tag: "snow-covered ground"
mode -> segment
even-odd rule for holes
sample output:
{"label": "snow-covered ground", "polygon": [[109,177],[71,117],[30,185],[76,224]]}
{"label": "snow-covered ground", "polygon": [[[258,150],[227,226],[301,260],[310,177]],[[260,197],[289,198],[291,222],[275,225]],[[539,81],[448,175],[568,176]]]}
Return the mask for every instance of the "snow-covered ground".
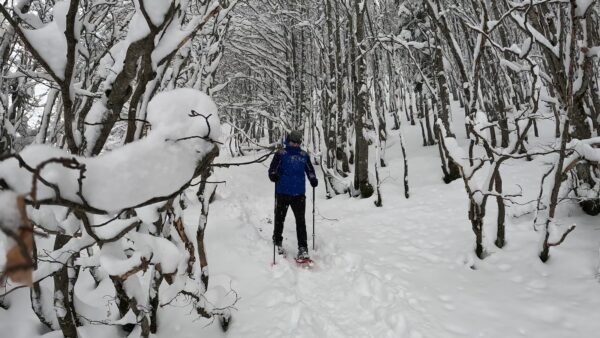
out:
{"label": "snow-covered ground", "polygon": [[[600,331],[600,284],[596,278],[600,230],[597,218],[583,216],[576,206],[561,208],[561,215],[579,226],[560,247],[552,249],[550,262],[542,264],[537,256],[539,234],[532,230],[532,216],[508,217],[507,246],[501,250],[493,247],[494,236],[489,236],[488,257],[482,261],[473,256],[474,237],[467,218],[467,200],[461,180],[448,185],[441,183],[437,148],[421,148],[417,127],[407,127],[411,196],[408,200],[403,197],[401,159],[397,133],[391,133],[387,153],[389,164],[383,175],[383,208],[376,208],[371,200],[356,200],[343,195],[326,201],[323,185],[317,187],[316,251],[311,251],[317,267],[311,271],[300,270],[289,258],[272,267],[272,244],[273,185],[268,181],[266,164],[220,170],[219,178],[228,181],[218,189],[218,200],[212,205],[207,236],[211,274],[231,277],[232,286],[241,296],[229,332],[221,336],[236,337],[560,337],[596,337]],[[518,182],[528,194],[537,194],[539,172],[544,168],[540,161],[522,161],[505,166],[503,174],[506,189],[515,189]],[[161,328],[161,337],[197,337],[201,325],[194,329],[178,320]],[[290,212],[286,221],[284,246],[295,254],[296,244],[294,220]],[[487,231],[493,235],[495,215],[490,207]],[[307,202],[308,233],[312,235],[310,197]],[[508,212],[522,213],[523,207]]]}
{"label": "snow-covered ground", "polygon": [[[309,271],[297,268],[291,258],[279,260],[271,267],[272,253],[273,184],[268,181],[266,163],[218,170],[217,178],[228,182],[219,186],[216,200],[211,206],[206,239],[212,284],[234,289],[240,297],[228,333],[222,333],[217,324],[202,320],[182,301],[179,307],[161,308],[158,337],[418,337],[596,337],[600,331],[600,284],[596,278],[600,240],[600,226],[597,218],[586,216],[575,205],[560,208],[561,219],[579,226],[560,247],[552,248],[550,261],[544,265],[537,257],[539,235],[532,229],[532,216],[508,217],[507,244],[503,250],[493,247],[495,214],[491,206],[487,217],[488,257],[479,261],[473,254],[474,237],[467,218],[467,200],[461,180],[446,185],[441,181],[437,148],[420,146],[418,127],[403,126],[407,141],[411,192],[410,199],[404,199],[402,184],[402,160],[396,131],[391,133],[386,156],[389,166],[382,171],[384,207],[376,208],[372,199],[363,200],[340,196],[326,200],[323,185],[317,187],[316,210],[316,251],[310,251],[317,267]],[[0,309],[0,337],[11,331],[11,337],[30,337],[40,335],[39,323],[29,308],[27,291],[21,289],[10,298],[13,308],[9,313]],[[536,194],[543,163],[536,160],[513,162],[504,167],[503,174],[506,189],[514,189],[519,183],[525,192],[524,201]],[[103,284],[96,290],[83,277],[77,288],[90,288],[86,298],[77,301],[79,310],[88,304],[98,305],[111,302],[102,295]],[[293,257],[296,247],[294,219],[290,211],[286,223],[284,245]],[[81,329],[82,338],[115,335],[114,328],[91,326]],[[308,234],[311,238],[311,199],[309,194],[307,201]],[[232,159],[219,157],[218,162],[249,160],[259,155]],[[197,213],[192,211],[186,216],[190,222],[196,221]],[[526,208],[509,208],[508,212],[521,214]],[[58,331],[46,337],[59,337]]]}

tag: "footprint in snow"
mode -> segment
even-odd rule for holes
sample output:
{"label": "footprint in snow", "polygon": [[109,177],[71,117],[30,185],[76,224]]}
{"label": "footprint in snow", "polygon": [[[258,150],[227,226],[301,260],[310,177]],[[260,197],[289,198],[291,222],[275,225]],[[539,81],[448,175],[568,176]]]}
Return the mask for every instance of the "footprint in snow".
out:
{"label": "footprint in snow", "polygon": [[501,271],[508,271],[512,269],[512,266],[509,264],[502,264],[498,266],[498,269]]}
{"label": "footprint in snow", "polygon": [[522,283],[524,281],[524,277],[520,275],[516,275],[512,277],[509,279],[513,282],[518,283]]}
{"label": "footprint in snow", "polygon": [[526,285],[530,288],[538,290],[544,289],[547,287],[547,283],[545,281],[541,280],[534,280],[530,282]]}
{"label": "footprint in snow", "polygon": [[451,296],[442,294],[443,295],[438,295],[438,298],[443,301],[445,302],[449,302],[452,301],[452,297]]}

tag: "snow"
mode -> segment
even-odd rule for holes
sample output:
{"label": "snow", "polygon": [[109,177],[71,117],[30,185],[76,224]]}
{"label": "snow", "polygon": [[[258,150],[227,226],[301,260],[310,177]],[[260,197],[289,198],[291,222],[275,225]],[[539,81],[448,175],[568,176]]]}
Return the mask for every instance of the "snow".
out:
{"label": "snow", "polygon": [[142,258],[149,258],[139,252],[135,251],[131,256],[127,257],[123,254],[123,249],[120,243],[117,242],[113,243],[108,243],[102,246],[99,261],[100,259],[100,265],[109,275],[116,276],[121,276],[134,269],[134,268],[142,264]]}
{"label": "snow", "polygon": [[600,46],[596,46],[596,47],[589,48],[587,56],[588,55],[590,57],[595,57],[593,56],[599,57],[600,55]]}
{"label": "snow", "polygon": [[81,236],[82,237],[71,240],[64,246],[60,249],[53,251],[50,248],[43,253],[47,255],[48,261],[40,265],[37,270],[34,271],[33,276],[33,280],[40,280],[47,277],[56,271],[63,267],[63,266],[71,255],[67,253],[75,251],[78,252],[93,245],[95,243],[93,239],[85,233]]}
{"label": "snow", "polygon": [[17,206],[17,194],[13,192],[7,191],[0,191],[0,227],[11,230],[16,230],[21,223],[21,218]]}
{"label": "snow", "polygon": [[28,4],[31,0],[19,0],[14,6],[13,8],[15,13],[19,16],[19,18],[34,28],[37,29],[43,26],[43,23],[41,19],[36,15],[32,13],[23,13],[22,11],[24,6]]}
{"label": "snow", "polygon": [[142,0],[146,11],[153,25],[160,26],[164,22],[164,18],[166,14],[173,2],[172,0]]}
{"label": "snow", "polygon": [[[93,158],[74,157],[64,150],[45,145],[30,145],[20,153],[25,162],[34,168],[49,158],[75,159],[80,163],[85,165],[85,169],[81,193],[90,206],[107,211],[117,211],[124,208],[136,206],[155,197],[168,196],[188,182],[192,177],[199,161],[213,148],[213,144],[207,140],[217,140],[220,136],[220,123],[216,106],[208,96],[198,91],[190,89],[178,89],[173,91],[160,93],[148,105],[148,120],[153,127],[148,137]],[[42,175],[47,181],[59,184],[62,197],[71,201],[80,202],[78,179],[81,171],[67,168],[55,163],[45,166]],[[0,163],[0,174],[15,191],[25,194],[32,190],[32,174],[20,168],[16,160],[8,160]],[[54,190],[39,182],[37,198],[41,200],[55,197]],[[155,182],[151,186],[145,182]],[[195,117],[192,112],[199,114]]]}
{"label": "snow", "polygon": [[[139,0],[134,0],[136,11],[133,15],[129,27],[126,40],[128,43],[132,43],[142,39],[150,34],[150,28],[146,19],[141,9]],[[144,8],[152,24],[158,27],[164,22],[165,16],[168,10],[172,4],[172,0],[141,0],[144,6]]]}
{"label": "snow", "polygon": [[177,247],[173,243],[166,239],[136,232],[131,232],[127,237],[135,243],[137,252],[151,253],[150,263],[159,264],[163,273],[170,274],[177,271],[178,264],[181,260],[181,256]]}
{"label": "snow", "polygon": [[[102,59],[99,67],[100,73],[105,79],[103,86],[105,90],[110,89],[118,74],[122,71],[127,51],[131,44],[148,36],[151,32],[149,25],[140,8],[140,0],[136,0],[134,3],[136,10],[131,15],[131,19],[128,26],[127,35],[125,39],[116,43],[111,49],[109,53]],[[147,14],[154,27],[162,25],[166,14],[172,4],[172,0],[142,0]],[[177,20],[173,20],[166,29],[165,36],[171,29],[171,27],[176,25]],[[172,36],[168,35],[171,41]],[[155,45],[159,42],[155,40]],[[157,62],[153,64],[156,66]]]}
{"label": "snow", "polygon": [[129,25],[129,30],[126,39],[128,43],[132,43],[144,38],[150,34],[150,28],[146,20],[140,10],[138,9],[133,16]]}
{"label": "snow", "polygon": [[[203,300],[207,308],[218,308],[231,304],[234,290],[240,297],[231,314],[233,319],[227,334],[221,333],[218,326],[190,311],[188,299],[176,299],[171,306],[160,307],[157,338],[216,337],[442,337],[447,338],[481,337],[494,338],[517,337],[594,337],[600,329],[598,269],[598,219],[584,215],[576,206],[560,204],[557,219],[579,226],[560,247],[554,247],[548,264],[539,262],[537,247],[540,234],[532,229],[532,204],[509,207],[507,217],[507,245],[501,250],[493,245],[496,210],[489,205],[484,229],[487,257],[481,261],[473,255],[473,235],[467,215],[468,204],[461,179],[446,185],[440,180],[438,147],[421,147],[419,127],[402,126],[410,165],[417,174],[410,176],[411,199],[403,198],[402,161],[397,131],[390,131],[386,153],[388,167],[381,168],[383,207],[375,209],[372,199],[353,199],[343,195],[326,200],[323,183],[316,190],[316,250],[309,251],[317,266],[309,271],[297,268],[292,259],[277,258],[277,264],[272,267],[273,187],[266,176],[268,163],[217,169],[215,174],[228,184],[219,185],[215,201],[211,206],[205,237],[210,272],[210,287]],[[172,270],[179,258],[169,258],[179,252],[170,242],[151,243],[147,249],[136,247],[131,258],[121,256],[124,248],[150,243],[148,239],[134,237],[103,246],[100,265],[114,273],[123,273],[153,252],[152,260]],[[85,309],[87,318],[102,319],[108,317],[114,322],[131,322],[135,319],[132,313],[119,320],[114,304],[106,296],[114,292],[106,279],[97,288],[85,268],[76,287],[77,309]],[[548,170],[547,158],[531,161],[517,160],[502,167],[505,191],[516,190],[519,184],[525,193],[518,201],[525,202],[535,198],[541,173]],[[9,298],[14,305],[9,312],[0,309],[0,330],[10,332],[15,337],[39,337],[38,320],[30,309],[29,292],[19,290]],[[150,103],[150,112],[153,128],[167,122],[175,114],[173,131],[169,126],[149,133],[172,138],[175,131],[198,127],[176,125],[188,120],[179,114],[167,94]],[[198,281],[177,277],[172,284],[161,287],[161,305],[169,301],[180,289],[197,288]],[[111,325],[85,325],[79,330],[82,337],[122,336]],[[458,135],[449,149],[458,158],[464,158],[464,121],[456,117],[452,128]],[[296,247],[294,220],[290,211],[284,231],[284,247],[294,254]],[[142,272],[126,282],[127,294],[140,296],[145,285]],[[199,205],[192,204],[185,212],[185,224],[196,224],[200,214]],[[137,214],[145,223],[156,220],[156,208],[147,206]],[[553,121],[540,121],[541,138],[552,139]],[[92,241],[85,235],[63,249],[72,250],[83,247]],[[311,199],[307,198],[308,243],[312,246]],[[587,142],[574,142],[569,146],[578,147],[591,158],[596,155]],[[242,162],[256,158],[258,154],[232,159],[223,155],[219,162]],[[477,176],[473,180],[480,184],[487,177]],[[58,331],[43,337],[60,337]]]}
{"label": "snow", "polygon": [[590,6],[596,1],[594,0],[576,0],[576,8],[575,12],[576,16],[581,17],[583,17],[587,11]]}
{"label": "snow", "polygon": [[100,60],[99,71],[99,76],[106,78],[108,83],[112,83],[116,77],[118,73],[122,70],[124,58],[125,58],[128,45],[127,41],[123,40],[116,43],[104,57]]}
{"label": "snow", "polygon": [[97,100],[99,101],[94,102],[88,113],[85,118],[84,135],[86,142],[87,148],[86,153],[90,154],[100,134],[104,120],[105,114],[108,109],[101,100]]}
{"label": "snow", "polygon": [[[171,91],[158,94],[150,103],[148,107],[148,121],[154,126],[158,125],[160,128],[153,129],[153,133],[163,137],[170,138],[191,136],[196,135],[201,135],[214,140],[218,140],[221,136],[220,127],[220,122],[216,105],[209,96],[197,90],[186,88]],[[201,116],[192,118],[189,114],[193,111],[202,115],[208,119],[207,122],[211,126],[209,135],[207,132],[207,124]]]}
{"label": "snow", "polygon": [[6,252],[10,249],[8,246],[8,238],[6,238],[6,235],[2,232],[0,232],[0,270],[3,270],[5,265],[6,265]]}
{"label": "snow", "polygon": [[553,45],[542,33],[537,30],[528,22],[521,16],[512,12],[510,15],[519,26],[523,29],[527,31],[536,42],[540,44],[546,48],[551,51],[558,57],[559,55],[559,48],[557,45]]}
{"label": "snow", "polygon": [[173,23],[166,28],[164,36],[160,40],[157,44],[155,48],[152,52],[152,57],[153,66],[156,70],[158,63],[166,57],[175,50],[176,50],[179,45],[191,31],[179,28],[177,24]]}
{"label": "snow", "polygon": [[14,231],[20,226],[21,222],[17,206],[17,194],[9,191],[0,191],[0,271],[2,271],[6,263],[6,252],[14,245],[14,241],[8,238],[1,229],[4,229]]}
{"label": "snow", "polygon": [[530,38],[526,38],[523,43],[522,48],[521,46],[521,51],[519,54],[519,58],[524,58],[531,49],[532,47],[532,39]]}
{"label": "snow", "polygon": [[[542,264],[536,254],[538,234],[531,230],[529,218],[509,218],[507,247],[501,250],[488,243],[491,254],[483,262],[472,255],[473,236],[467,217],[467,202],[461,180],[445,185],[439,180],[437,148],[422,148],[416,140],[420,137],[418,129],[407,130],[410,165],[420,173],[409,178],[412,191],[410,200],[402,198],[401,159],[396,135],[390,134],[388,154],[389,168],[381,174],[390,177],[383,185],[384,207],[375,209],[371,200],[355,200],[342,195],[326,201],[322,185],[317,188],[316,213],[317,250],[310,252],[318,267],[311,271],[299,270],[291,260],[278,259],[277,265],[271,268],[272,194],[264,166],[224,169],[218,173],[229,183],[219,189],[217,199],[211,207],[207,247],[212,274],[227,274],[233,282],[232,287],[241,295],[228,336],[237,337],[516,337],[576,337],[593,336],[600,327],[600,317],[595,310],[600,304],[595,273],[598,241],[590,238],[599,228],[594,218],[575,213],[579,227],[557,251],[549,264]],[[522,181],[505,182],[505,187],[538,183],[540,162],[523,162],[505,169],[505,181],[518,171]],[[194,337],[203,323],[192,326],[176,321],[173,313],[173,321],[162,328],[159,337],[175,331],[179,337]],[[289,214],[284,233],[284,245],[289,252],[295,252],[296,243],[293,217]],[[308,233],[311,239],[310,207],[311,200],[307,198]],[[492,211],[489,220],[496,218]]]}
{"label": "snow", "polygon": [[70,0],[63,0],[65,1],[60,1],[56,3],[53,9],[53,18],[62,34],[64,35],[64,33],[66,29],[66,16],[67,16],[70,4]]}
{"label": "snow", "polygon": [[[18,12],[19,16],[26,19],[35,29],[29,29],[21,28],[25,36],[29,42],[37,52],[48,65],[52,71],[59,79],[64,80],[67,57],[67,42],[65,34],[66,30],[66,18],[70,4],[70,0],[57,1],[52,10],[53,20],[44,26],[32,13],[21,14],[21,8],[25,5],[25,1],[17,4]],[[78,39],[82,24],[80,18],[75,18],[74,37]]]}
{"label": "snow", "polygon": [[136,216],[129,219],[118,219],[114,220],[109,218],[105,216],[96,216],[92,218],[94,224],[105,224],[110,223],[110,226],[101,226],[94,229],[99,238],[107,240],[115,238],[122,232],[134,225],[140,220]]}
{"label": "snow", "polygon": [[158,63],[178,48],[179,45],[185,40],[187,36],[191,35],[199,25],[206,21],[210,15],[219,4],[218,2],[213,2],[206,12],[206,16],[199,15],[192,17],[184,28],[178,21],[180,20],[173,20],[166,29],[165,32],[157,43],[151,55],[153,66],[155,69],[157,67]]}
{"label": "snow", "polygon": [[53,73],[60,79],[64,79],[67,59],[67,42],[64,33],[64,29],[62,32],[56,21],[53,21],[40,28],[32,30],[26,29],[22,29],[25,36],[30,43],[37,52],[48,64]]}

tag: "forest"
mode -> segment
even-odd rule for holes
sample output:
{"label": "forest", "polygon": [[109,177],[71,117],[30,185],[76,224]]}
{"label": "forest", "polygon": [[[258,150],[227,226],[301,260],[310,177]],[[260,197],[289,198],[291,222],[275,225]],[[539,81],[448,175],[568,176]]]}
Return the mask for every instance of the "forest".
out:
{"label": "forest", "polygon": [[[590,0],[2,0],[0,10],[0,332],[13,332],[12,337],[463,337],[592,337],[599,331],[600,283],[600,1]],[[305,193],[310,252],[317,266],[307,271],[275,255],[273,243],[273,193],[266,169],[295,130],[302,134],[301,145],[318,176],[318,186]],[[296,245],[293,210],[284,233],[284,247]]]}

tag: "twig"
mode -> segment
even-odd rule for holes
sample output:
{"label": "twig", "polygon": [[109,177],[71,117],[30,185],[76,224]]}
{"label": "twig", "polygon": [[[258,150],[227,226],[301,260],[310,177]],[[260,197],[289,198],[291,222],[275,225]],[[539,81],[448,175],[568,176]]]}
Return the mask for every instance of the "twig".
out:
{"label": "twig", "polygon": [[573,225],[564,233],[563,234],[561,238],[558,242],[552,243],[551,243],[546,244],[550,247],[558,246],[559,245],[565,240],[569,233],[571,233],[576,227],[577,226]]}
{"label": "twig", "polygon": [[210,165],[213,167],[221,167],[228,168],[232,166],[240,166],[252,164],[265,162],[275,151],[275,150],[272,151],[264,155],[253,161],[246,162],[232,163],[216,163]]}

